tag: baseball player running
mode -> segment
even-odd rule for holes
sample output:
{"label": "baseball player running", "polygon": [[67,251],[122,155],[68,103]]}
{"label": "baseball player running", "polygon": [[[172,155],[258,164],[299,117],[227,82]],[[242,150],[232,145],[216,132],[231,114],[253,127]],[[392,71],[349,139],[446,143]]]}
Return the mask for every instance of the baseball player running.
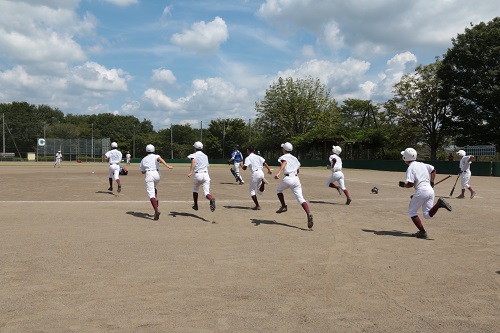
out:
{"label": "baseball player running", "polygon": [[161,176],[159,170],[159,163],[163,164],[169,169],[173,169],[173,166],[168,165],[166,161],[159,155],[155,154],[155,147],[151,144],[146,145],[146,152],[149,154],[141,160],[140,165],[140,170],[142,174],[145,174],[146,191],[154,210],[154,220],[158,220],[161,213],[158,208],[157,186],[160,180]]}
{"label": "baseball player running", "polygon": [[204,195],[210,202],[210,209],[212,212],[216,209],[215,199],[210,193],[210,179],[208,171],[209,164],[207,155],[202,152],[203,146],[202,142],[198,141],[193,144],[194,149],[194,153],[190,154],[188,157],[191,161],[190,171],[188,177],[194,174],[193,181],[193,197],[194,205],[191,207],[195,210],[198,210],[198,194],[200,185],[201,185]]}
{"label": "baseball player running", "polygon": [[119,164],[122,159],[122,154],[118,149],[117,151],[118,145],[116,142],[111,142],[111,150],[105,153],[104,157],[106,162],[109,162],[109,168],[108,166],[109,174],[109,185],[108,191],[113,191],[113,178],[115,179],[118,186],[117,192],[121,192],[121,183],[119,177],[119,171],[120,167]]}
{"label": "baseball player running", "polygon": [[58,168],[60,168],[62,157],[61,151],[60,150],[56,153],[55,158],[54,169],[56,166],[57,164]]}
{"label": "baseball player running", "polygon": [[440,208],[444,208],[451,212],[452,208],[444,199],[439,198],[434,205],[434,182],[436,171],[432,165],[416,161],[417,153],[415,149],[408,148],[401,152],[402,158],[408,166],[406,173],[406,181],[399,181],[399,187],[409,188],[414,187],[416,192],[411,197],[408,212],[411,219],[419,231],[411,236],[419,238],[427,238],[427,234],[419,217],[417,210],[421,207],[425,219],[429,219],[433,217]]}
{"label": "baseball player running", "polygon": [[[349,205],[352,201],[349,195],[349,193],[344,183],[344,175],[342,171],[342,161],[339,155],[342,151],[341,147],[337,146],[333,146],[332,149],[333,154],[329,158],[332,174],[328,179],[326,183],[327,186],[336,189],[340,196],[343,191],[347,199],[345,205]],[[339,185],[334,184],[335,181],[338,181]]]}
{"label": "baseball player running", "polygon": [[261,210],[256,194],[262,195],[265,189],[265,185],[267,182],[264,178],[264,174],[262,170],[264,166],[268,169],[268,174],[272,174],[272,171],[269,167],[264,158],[258,155],[254,154],[255,150],[253,146],[247,147],[247,153],[248,155],[245,159],[243,166],[243,170],[247,170],[247,168],[250,168],[252,175],[250,181],[249,189],[250,195],[255,204],[254,210]]}
{"label": "baseball player running", "polygon": [[460,168],[461,184],[461,194],[457,198],[462,200],[465,196],[465,191],[467,188],[470,192],[470,199],[473,199],[476,193],[469,184],[469,182],[471,175],[470,166],[475,157],[472,155],[466,155],[466,152],[463,150],[458,150],[457,155],[461,158],[459,164]]}
{"label": "baseball player running", "polygon": [[231,159],[227,162],[230,164],[234,164],[233,165],[230,170],[233,175],[234,176],[236,181],[239,182],[240,185],[244,184],[243,178],[241,176],[239,171],[240,169],[240,165],[243,161],[243,156],[241,152],[239,150],[239,146],[235,145],[233,151],[231,155]]}
{"label": "baseball player running", "polygon": [[275,176],[275,179],[279,179],[280,174],[283,173],[284,177],[278,186],[276,192],[282,206],[275,213],[282,213],[287,211],[287,206],[285,203],[283,192],[286,189],[290,188],[294,194],[297,200],[307,214],[307,225],[310,230],[313,226],[313,217],[310,211],[309,205],[303,197],[301,184],[298,176],[300,165],[300,163],[297,158],[290,153],[293,149],[292,143],[287,142],[281,145],[283,155],[277,159],[282,164],[278,172]]}

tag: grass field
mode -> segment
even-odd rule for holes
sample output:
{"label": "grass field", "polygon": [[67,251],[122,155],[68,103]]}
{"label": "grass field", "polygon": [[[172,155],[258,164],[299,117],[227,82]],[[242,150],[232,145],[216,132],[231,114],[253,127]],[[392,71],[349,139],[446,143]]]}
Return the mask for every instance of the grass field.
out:
{"label": "grass field", "polygon": [[[212,192],[218,202],[216,212],[210,212],[208,200],[200,198],[200,211],[192,210],[192,180],[187,177],[188,165],[175,165],[173,170],[162,169],[162,179],[158,187],[161,213],[159,221],[152,221],[153,214],[137,164],[129,166],[130,174],[122,177],[122,193],[108,192],[107,164],[64,162],[61,168],[53,168],[51,163],[0,163],[0,332],[398,332],[491,333],[500,331],[500,178],[471,176],[471,184],[478,193],[474,199],[447,198],[454,211],[439,210],[433,219],[423,221],[429,235],[427,240],[408,237],[417,230],[406,213],[412,190],[399,188],[397,182],[404,179],[404,173],[345,169],[346,183],[353,200],[350,206],[344,205],[345,197],[324,185],[331,172],[325,168],[302,168],[300,174],[305,199],[309,201],[315,222],[313,231],[307,231],[306,215],[289,190],[285,194],[289,212],[276,214],[279,204],[275,192],[278,181],[268,176],[270,183],[260,200],[263,210],[253,212],[247,184],[237,185],[227,166],[217,165],[210,168]],[[452,177],[435,187],[436,196],[448,197],[456,177]],[[379,194],[370,193],[373,186],[379,187]],[[241,173],[248,181],[249,171]],[[454,196],[460,193],[459,183]],[[437,175],[438,181],[447,175]]]}

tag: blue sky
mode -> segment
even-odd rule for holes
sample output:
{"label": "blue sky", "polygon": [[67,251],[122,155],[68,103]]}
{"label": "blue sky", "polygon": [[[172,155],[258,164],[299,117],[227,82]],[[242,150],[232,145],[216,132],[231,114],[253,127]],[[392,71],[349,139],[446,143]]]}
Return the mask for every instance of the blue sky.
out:
{"label": "blue sky", "polygon": [[255,119],[254,103],[262,98],[267,88],[280,77],[316,77],[330,89],[334,98],[340,102],[347,98],[369,99],[376,103],[392,98],[392,87],[404,73],[412,72],[417,65],[430,63],[452,46],[451,39],[464,31],[472,23],[488,22],[499,14],[496,1],[440,0],[209,0],[205,1],[121,0],[0,0],[0,103],[23,101],[57,107],[66,114],[90,114],[107,112],[152,120],[155,129],[168,128],[172,124],[204,125],[217,118]]}

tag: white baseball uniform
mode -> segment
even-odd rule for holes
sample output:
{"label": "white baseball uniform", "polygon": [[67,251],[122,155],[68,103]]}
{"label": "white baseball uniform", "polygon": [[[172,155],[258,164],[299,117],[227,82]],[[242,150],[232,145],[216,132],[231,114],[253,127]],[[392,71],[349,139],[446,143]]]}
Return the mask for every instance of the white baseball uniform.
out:
{"label": "white baseball uniform", "polygon": [[265,160],[264,158],[253,153],[250,153],[245,159],[244,166],[251,169],[252,175],[250,180],[250,184],[249,188],[250,196],[255,196],[256,192],[260,195],[264,193],[259,190],[262,183],[264,176],[263,168]]}
{"label": "white baseball uniform", "polygon": [[328,188],[330,184],[336,182],[334,181],[338,181],[339,184],[342,191],[346,190],[344,179],[344,175],[342,171],[342,161],[340,157],[336,154],[333,154],[329,157],[330,165],[332,164],[332,160],[335,159],[335,164],[333,168],[332,169],[332,174],[325,183]]}
{"label": "white baseball uniform", "polygon": [[119,179],[119,168],[120,170],[119,163],[121,162],[122,158],[122,154],[119,150],[115,149],[113,149],[105,153],[105,155],[108,158],[109,162],[109,169],[108,167],[109,173],[109,178],[114,178],[115,180]]}
{"label": "white baseball uniform", "polygon": [[193,171],[194,175],[193,180],[193,192],[198,193],[201,184],[204,196],[210,195],[210,177],[208,171],[209,164],[207,155],[201,151],[197,151],[187,156],[187,158],[191,160],[194,159],[195,163]]}
{"label": "white baseball uniform", "polygon": [[57,164],[58,166],[59,167],[60,167],[62,156],[63,155],[59,152],[57,152],[55,156],[55,160],[56,158],[54,166],[54,168]]}
{"label": "white baseball uniform", "polygon": [[128,152],[126,155],[126,163],[129,164],[130,164],[131,156],[130,152],[129,154]]}
{"label": "white baseball uniform", "polygon": [[278,162],[286,161],[286,165],[282,172],[284,175],[284,177],[276,189],[276,193],[282,193],[286,189],[290,188],[294,194],[297,200],[301,205],[306,201],[303,196],[302,191],[300,180],[298,176],[298,170],[300,167],[300,163],[297,158],[289,153],[287,153],[278,158]]}
{"label": "white baseball uniform", "polygon": [[472,162],[470,160],[470,156],[471,155],[462,157],[459,163],[460,169],[462,171],[461,176],[461,188],[463,189],[467,189],[470,187],[469,182],[471,175],[470,166]]}
{"label": "white baseball uniform", "polygon": [[414,161],[410,163],[406,172],[406,182],[410,182],[414,184],[415,192],[410,201],[408,212],[410,217],[418,216],[418,209],[422,206],[423,217],[430,220],[429,210],[433,207],[435,194],[430,182],[430,175],[434,168],[432,165],[420,162]]}
{"label": "white baseball uniform", "polygon": [[141,160],[139,168],[141,172],[145,172],[145,176],[146,190],[149,198],[155,198],[156,194],[155,190],[161,178],[159,170],[159,160],[160,156],[153,153],[150,153],[145,157]]}

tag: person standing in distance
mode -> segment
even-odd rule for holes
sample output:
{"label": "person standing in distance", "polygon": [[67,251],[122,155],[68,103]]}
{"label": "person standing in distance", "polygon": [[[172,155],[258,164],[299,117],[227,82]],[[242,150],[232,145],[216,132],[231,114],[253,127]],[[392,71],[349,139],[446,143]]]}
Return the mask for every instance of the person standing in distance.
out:
{"label": "person standing in distance", "polygon": [[434,166],[416,161],[417,153],[415,149],[411,148],[406,148],[401,154],[404,161],[408,166],[406,173],[406,181],[399,181],[399,187],[408,188],[414,187],[416,192],[412,195],[408,210],[409,216],[419,231],[411,236],[419,238],[427,238],[427,233],[418,215],[418,209],[422,206],[422,212],[425,219],[430,219],[436,214],[439,208],[444,208],[451,212],[452,208],[444,199],[439,198],[434,205],[435,194],[433,189],[436,172]]}
{"label": "person standing in distance", "polygon": [[191,160],[190,170],[188,176],[191,177],[194,173],[193,182],[193,201],[194,203],[192,207],[194,210],[198,210],[198,194],[200,185],[201,185],[204,195],[210,202],[210,210],[213,212],[216,208],[215,199],[210,192],[210,179],[208,171],[209,163],[207,155],[202,152],[203,146],[202,142],[198,141],[193,144],[194,149],[194,153],[190,154],[187,158]]}
{"label": "person standing in distance", "polygon": [[[349,192],[345,186],[344,181],[344,175],[342,171],[342,161],[339,155],[342,151],[341,147],[337,146],[333,146],[332,149],[333,154],[329,158],[332,174],[328,179],[326,183],[327,186],[336,189],[339,193],[340,196],[343,191],[347,199],[345,205],[349,205],[352,201],[350,197]],[[334,184],[335,181],[338,181],[339,185]]]}
{"label": "person standing in distance", "polygon": [[235,145],[233,151],[231,155],[231,159],[227,162],[230,164],[234,164],[233,165],[230,170],[233,175],[234,176],[236,181],[238,181],[240,185],[244,184],[243,178],[241,176],[239,170],[240,172],[240,165],[243,161],[243,156],[241,152],[239,150],[239,146]]}
{"label": "person standing in distance", "polygon": [[264,174],[262,170],[264,166],[268,169],[268,174],[272,174],[272,171],[269,167],[264,158],[258,155],[254,154],[255,150],[253,146],[249,146],[247,149],[248,156],[246,157],[242,168],[246,170],[249,166],[252,173],[249,189],[250,195],[255,204],[254,210],[261,210],[256,194],[262,195],[265,189],[265,185],[267,182],[264,178]]}
{"label": "person standing in distance", "polygon": [[294,192],[295,197],[306,213],[307,217],[307,225],[310,230],[313,226],[313,216],[310,211],[309,205],[303,197],[301,184],[298,175],[299,173],[300,163],[296,157],[291,154],[293,147],[291,143],[287,142],[281,145],[283,155],[278,158],[278,161],[282,164],[278,172],[275,176],[275,179],[279,179],[280,174],[283,173],[284,177],[278,186],[276,192],[281,205],[281,206],[275,213],[282,213],[287,211],[287,206],[285,202],[283,191],[289,188]]}
{"label": "person standing in distance", "polygon": [[108,166],[109,176],[108,175],[109,182],[109,186],[108,190],[113,192],[113,178],[115,179],[118,186],[117,192],[121,192],[121,183],[119,177],[119,171],[120,169],[119,164],[122,159],[122,154],[118,149],[117,151],[118,145],[116,142],[111,142],[111,150],[105,153],[104,157],[106,162],[109,162],[109,168]]}
{"label": "person standing in distance", "polygon": [[149,154],[141,160],[140,165],[140,170],[142,174],[145,174],[146,191],[154,210],[154,220],[158,220],[161,213],[158,208],[158,199],[157,186],[160,180],[161,176],[159,170],[159,162],[169,169],[173,169],[173,166],[168,165],[166,161],[159,155],[155,154],[155,147],[151,144],[146,145],[146,152]]}
{"label": "person standing in distance", "polygon": [[470,192],[470,199],[473,199],[476,193],[469,184],[469,182],[471,175],[470,166],[475,157],[472,155],[466,155],[466,152],[464,150],[460,150],[456,152],[460,158],[459,167],[460,165],[461,187],[461,194],[457,198],[462,200],[465,196],[465,191],[467,188]]}
{"label": "person standing in distance", "polygon": [[56,153],[55,158],[54,169],[56,166],[57,164],[58,168],[60,168],[62,157],[61,151],[60,150]]}
{"label": "person standing in distance", "polygon": [[127,165],[130,165],[131,157],[131,155],[129,151],[127,151],[126,156],[126,161]]}

